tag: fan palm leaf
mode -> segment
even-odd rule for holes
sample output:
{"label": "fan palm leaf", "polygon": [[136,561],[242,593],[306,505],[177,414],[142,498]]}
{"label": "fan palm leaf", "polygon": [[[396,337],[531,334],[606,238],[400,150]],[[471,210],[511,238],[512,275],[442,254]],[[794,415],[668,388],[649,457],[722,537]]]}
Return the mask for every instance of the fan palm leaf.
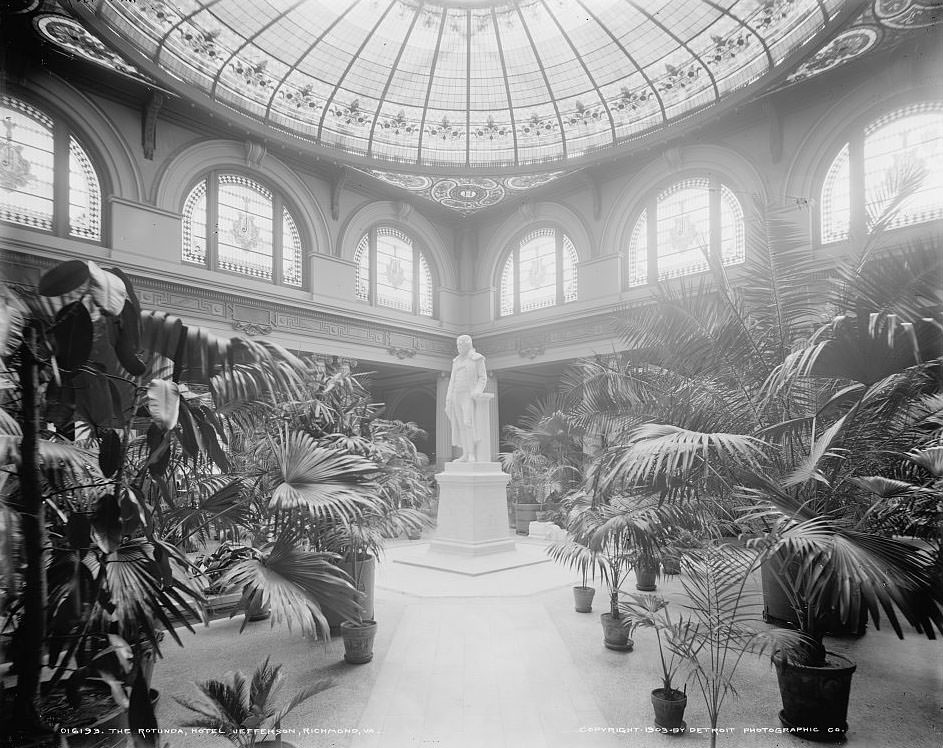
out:
{"label": "fan palm leaf", "polygon": [[377,469],[374,463],[362,457],[317,446],[310,435],[299,432],[290,432],[286,430],[271,444],[276,466],[275,486],[269,503],[274,509],[286,511],[304,510],[317,520],[339,515],[349,518],[373,504],[372,499],[376,487],[373,479]]}
{"label": "fan palm leaf", "polygon": [[[220,587],[242,589],[241,607],[245,609],[255,606],[270,607],[272,625],[284,621],[290,630],[296,625],[304,634],[317,638],[319,634],[329,632],[329,626],[321,608],[326,605],[346,618],[359,616],[358,594],[346,575],[336,566],[337,554],[302,551],[294,545],[290,537],[284,536],[268,549],[236,563],[220,578]],[[242,629],[247,624],[247,617],[243,622]]]}

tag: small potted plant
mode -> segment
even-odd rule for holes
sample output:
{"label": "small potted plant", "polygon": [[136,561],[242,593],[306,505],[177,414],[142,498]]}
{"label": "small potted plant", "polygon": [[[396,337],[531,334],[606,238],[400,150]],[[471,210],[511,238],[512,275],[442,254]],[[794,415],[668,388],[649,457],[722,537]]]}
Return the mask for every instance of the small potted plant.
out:
{"label": "small potted plant", "polygon": [[674,687],[673,680],[681,663],[678,652],[683,648],[678,645],[693,633],[694,628],[691,620],[679,615],[677,620],[672,620],[665,600],[661,596],[631,594],[629,600],[620,606],[624,616],[624,621],[630,631],[639,628],[650,628],[655,632],[662,672],[662,686],[650,692],[655,715],[655,727],[669,734],[680,734],[687,728],[683,718],[687,702],[686,686],[681,691]]}
{"label": "small potted plant", "polygon": [[256,668],[247,689],[247,678],[242,672],[236,672],[227,680],[208,680],[196,684],[201,697],[194,701],[176,699],[183,707],[199,715],[182,724],[186,727],[206,728],[217,731],[239,748],[252,748],[274,735],[273,745],[289,746],[280,737],[281,721],[298,706],[333,685],[329,680],[319,680],[295,693],[287,702],[281,705],[276,704],[275,697],[283,685],[284,677],[281,672],[281,665],[271,666],[268,658]]}
{"label": "small potted plant", "polygon": [[598,553],[591,550],[585,545],[573,540],[553,544],[547,548],[548,555],[554,560],[579,571],[581,575],[581,584],[573,587],[574,603],[575,611],[579,613],[592,613],[592,603],[595,593],[595,587],[587,585],[591,574],[594,580],[598,569],[602,574],[604,558]]}

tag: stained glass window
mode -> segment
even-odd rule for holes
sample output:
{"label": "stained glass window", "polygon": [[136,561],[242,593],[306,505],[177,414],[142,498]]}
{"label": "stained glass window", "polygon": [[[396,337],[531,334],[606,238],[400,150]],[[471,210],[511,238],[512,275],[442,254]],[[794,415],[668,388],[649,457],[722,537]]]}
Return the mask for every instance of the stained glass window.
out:
{"label": "stained glass window", "polygon": [[424,316],[434,316],[433,274],[425,255],[414,243],[410,236],[396,227],[388,226],[378,226],[367,232],[360,240],[354,258],[357,266],[356,293],[358,299],[381,306]]}
{"label": "stained glass window", "polygon": [[98,177],[86,152],[74,137],[70,137],[69,200],[69,235],[90,239],[98,239],[100,235],[101,217],[101,193]]}
{"label": "stained glass window", "polygon": [[84,239],[101,240],[101,184],[89,155],[64,124],[53,119],[35,107],[14,97],[3,95],[0,99],[0,124],[3,128],[0,138],[0,220]]}
{"label": "stained glass window", "polygon": [[[303,245],[296,221],[279,195],[261,183],[239,174],[214,172],[194,185],[183,204],[182,261],[296,287],[303,286]],[[207,232],[208,225],[217,225],[217,232]]]}
{"label": "stained glass window", "polygon": [[907,197],[888,224],[890,228],[916,224],[943,217],[943,105],[932,106],[923,104],[902,109],[875,122],[865,130],[863,153],[866,209],[869,227],[878,219],[899,193],[908,175],[920,175],[914,193]]}
{"label": "stained glass window", "polygon": [[509,253],[502,267],[499,285],[499,297],[498,314],[502,316],[544,308],[577,300],[578,294],[577,276],[578,255],[571,239],[556,227],[545,226],[526,232]]}
{"label": "stained glass window", "polygon": [[648,283],[648,243],[647,239],[648,227],[647,210],[643,210],[636,223],[631,236],[627,261],[628,265],[627,282],[630,287],[642,285]]}
{"label": "stained glass window", "polygon": [[192,189],[185,202],[183,212],[183,261],[204,265],[207,261],[206,240],[206,180],[200,182]]}
{"label": "stained glass window", "polygon": [[[854,225],[869,232],[890,208],[895,210],[886,223],[886,228],[896,228],[943,218],[943,102],[925,102],[895,110],[854,133],[832,162],[825,176],[822,189],[820,215],[822,244],[847,239]],[[852,173],[863,175],[863,183],[853,184]],[[901,199],[903,193],[912,190],[911,194]]]}
{"label": "stained glass window", "polygon": [[851,203],[849,159],[850,146],[846,143],[830,166],[823,185],[821,205],[822,243],[828,243],[848,239],[851,216]]}
{"label": "stained glass window", "polygon": [[709,270],[709,257],[714,253],[724,266],[742,263],[745,258],[745,226],[743,209],[733,190],[711,177],[698,177],[680,181],[651,196],[635,223],[629,239],[626,261],[626,286],[631,287],[642,286],[655,279],[660,281]]}

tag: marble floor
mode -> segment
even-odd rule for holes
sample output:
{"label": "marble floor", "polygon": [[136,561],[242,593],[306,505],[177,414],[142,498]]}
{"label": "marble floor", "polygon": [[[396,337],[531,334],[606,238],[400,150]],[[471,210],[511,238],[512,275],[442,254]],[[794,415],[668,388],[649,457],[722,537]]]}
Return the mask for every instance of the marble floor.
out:
{"label": "marble floor", "polygon": [[[395,542],[378,568],[375,606],[378,629],[373,662],[357,666],[344,664],[342,641],[315,643],[264,622],[252,623],[239,635],[240,619],[222,620],[183,634],[184,648],[168,644],[153,683],[162,693],[157,716],[164,732],[159,747],[226,746],[222,737],[194,734],[185,725],[188,714],[175,699],[196,696],[190,681],[219,676],[236,669],[249,673],[266,655],[285,667],[286,693],[317,678],[331,678],[334,686],[301,705],[284,720],[285,741],[300,748],[405,748],[417,746],[448,748],[528,748],[635,746],[707,748],[709,723],[701,696],[690,685],[686,721],[693,730],[680,738],[651,734],[650,690],[658,686],[657,648],[650,632],[637,633],[633,653],[605,650],[598,616],[605,608],[604,589],[598,589],[593,614],[581,616],[572,609],[573,574],[552,563],[539,563],[540,540],[520,540],[524,559],[539,561],[492,574],[462,575],[397,562],[421,552],[422,543]],[[849,710],[848,744],[861,748],[943,746],[943,687],[940,644],[910,633],[900,642],[887,627],[877,632],[871,625],[864,638],[828,640],[829,649],[850,655],[857,663]],[[721,714],[719,748],[800,748],[814,745],[796,737],[776,733],[780,706],[775,674],[767,659],[744,659],[737,677],[738,695],[730,694]],[[658,591],[679,603],[683,597],[677,579],[662,579]]]}

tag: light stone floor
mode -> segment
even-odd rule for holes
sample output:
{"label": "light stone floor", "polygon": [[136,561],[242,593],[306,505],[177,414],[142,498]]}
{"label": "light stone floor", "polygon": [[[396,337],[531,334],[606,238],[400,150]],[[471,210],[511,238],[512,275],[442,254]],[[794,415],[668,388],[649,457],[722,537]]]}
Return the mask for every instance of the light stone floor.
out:
{"label": "light stone floor", "polygon": [[[164,733],[159,748],[198,748],[227,745],[221,737],[192,734],[184,725],[188,714],[174,699],[196,695],[191,682],[238,670],[248,673],[267,656],[284,665],[287,694],[317,678],[331,677],[334,686],[301,705],[282,725],[294,731],[285,739],[298,748],[513,748],[570,748],[624,746],[631,748],[709,748],[706,731],[673,738],[647,733],[653,716],[648,692],[659,685],[657,651],[652,633],[638,632],[631,654],[605,650],[598,616],[605,608],[604,590],[598,586],[593,615],[574,614],[572,603],[573,574],[549,562],[473,577],[396,563],[397,556],[421,553],[422,543],[394,542],[378,568],[376,602],[378,626],[374,661],[360,666],[345,665],[340,638],[319,645],[266,622],[250,624],[240,635],[240,618],[217,621],[193,634],[183,631],[184,648],[165,642],[164,657],[155,670],[154,684],[162,693],[157,716]],[[885,626],[858,639],[829,639],[827,646],[857,661],[849,709],[850,748],[937,748],[943,744],[943,674],[940,644],[908,631],[902,642]],[[725,702],[720,723],[729,731],[718,737],[717,748],[809,748],[816,745],[792,736],[752,730],[777,728],[780,705],[775,674],[768,661],[752,658],[743,660],[736,681],[739,693]],[[701,696],[690,685],[686,720],[691,727],[709,725]],[[684,599],[676,577],[659,581],[659,592],[676,604]],[[520,541],[528,560],[542,543],[526,538]],[[634,591],[631,577],[624,589]]]}

